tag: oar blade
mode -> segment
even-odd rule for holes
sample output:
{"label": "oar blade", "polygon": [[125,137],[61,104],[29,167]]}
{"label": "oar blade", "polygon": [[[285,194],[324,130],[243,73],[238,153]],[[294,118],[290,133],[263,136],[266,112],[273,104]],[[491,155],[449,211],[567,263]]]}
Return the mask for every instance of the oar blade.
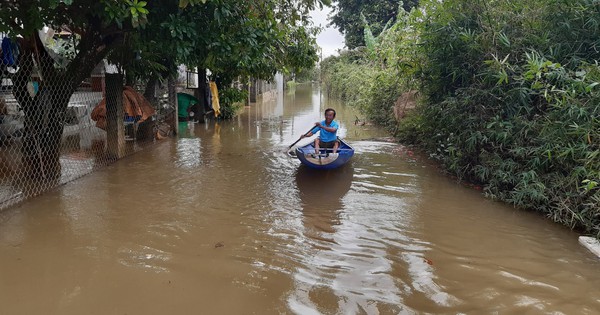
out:
{"label": "oar blade", "polygon": [[296,150],[288,150],[287,152],[288,156],[295,158],[297,157],[297,155]]}

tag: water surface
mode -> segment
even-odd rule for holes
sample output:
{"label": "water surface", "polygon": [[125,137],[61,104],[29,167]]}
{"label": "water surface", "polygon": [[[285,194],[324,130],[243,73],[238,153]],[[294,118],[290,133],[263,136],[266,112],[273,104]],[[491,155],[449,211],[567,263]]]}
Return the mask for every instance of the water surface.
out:
{"label": "water surface", "polygon": [[[0,214],[0,303],[3,314],[425,314],[597,314],[600,309],[600,264],[597,258],[578,245],[576,234],[533,213],[529,213],[483,198],[480,192],[445,178],[432,164],[409,149],[393,142],[379,141],[387,135],[376,127],[361,124],[364,117],[352,108],[320,95],[318,88],[305,86],[249,107],[234,121],[180,125],[180,137],[159,144]],[[351,163],[340,169],[327,172],[314,172],[285,155],[286,147],[307,131],[327,107],[336,107],[343,135],[357,150]]]}

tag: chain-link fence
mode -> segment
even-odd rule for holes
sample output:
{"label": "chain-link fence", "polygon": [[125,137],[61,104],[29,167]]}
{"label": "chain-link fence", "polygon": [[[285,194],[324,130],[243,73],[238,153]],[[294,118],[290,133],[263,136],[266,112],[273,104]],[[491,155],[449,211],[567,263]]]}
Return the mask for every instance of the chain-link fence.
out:
{"label": "chain-link fence", "polygon": [[[214,117],[215,112],[212,108],[206,70],[190,71],[181,66],[179,78],[163,82],[157,79],[126,85],[121,70],[103,60],[93,67],[103,57],[93,58],[93,53],[77,59],[75,47],[77,36],[67,32],[40,32],[40,37],[31,42],[1,33],[0,60],[0,210],[82,176],[169,136],[176,131],[179,120],[186,121],[204,122],[205,117]],[[257,95],[263,94],[263,98],[273,99],[274,84],[259,79],[248,83],[239,83],[239,88],[249,89],[249,103],[255,103]],[[177,102],[180,98],[185,101],[193,98],[194,102]]]}
{"label": "chain-link fence", "polygon": [[64,84],[42,77],[38,62],[33,58],[21,58],[18,63],[2,61],[0,66],[0,210],[62,184],[80,177],[123,157],[138,151],[146,146],[170,135],[175,120],[174,93],[169,94],[166,84],[150,83],[140,87],[124,87],[122,77],[118,74],[106,74],[104,61],[96,67],[90,76],[73,89],[69,87],[66,80]]}

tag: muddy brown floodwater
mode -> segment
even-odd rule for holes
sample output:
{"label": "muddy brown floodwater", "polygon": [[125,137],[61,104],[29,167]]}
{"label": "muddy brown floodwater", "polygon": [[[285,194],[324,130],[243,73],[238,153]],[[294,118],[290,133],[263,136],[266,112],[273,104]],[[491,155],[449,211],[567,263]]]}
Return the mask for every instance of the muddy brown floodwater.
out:
{"label": "muddy brown floodwater", "polygon": [[[348,106],[322,96],[317,87],[302,86],[248,108],[234,121],[180,125],[180,137],[159,144],[0,214],[0,314],[598,314],[600,310],[600,261],[577,243],[577,234],[540,216],[485,199],[479,191],[460,185],[437,172],[432,164],[397,143],[373,140],[387,135],[378,128],[354,123],[364,117]],[[357,150],[351,163],[336,171],[314,172],[285,155],[285,149],[318,120],[327,106],[337,108],[342,134]]]}

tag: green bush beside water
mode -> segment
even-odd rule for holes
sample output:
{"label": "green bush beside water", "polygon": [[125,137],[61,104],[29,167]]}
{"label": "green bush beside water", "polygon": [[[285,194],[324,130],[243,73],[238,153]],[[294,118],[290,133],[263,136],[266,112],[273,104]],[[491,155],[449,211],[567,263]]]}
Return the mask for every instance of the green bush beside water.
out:
{"label": "green bush beside water", "polygon": [[[400,14],[395,24],[376,37],[365,27],[365,47],[323,60],[321,66],[326,87],[330,94],[339,97],[356,106],[370,119],[384,126],[402,141],[422,146],[449,171],[463,179],[482,184],[487,195],[520,207],[540,211],[555,221],[600,237],[600,67],[600,2],[596,0],[540,0],[528,1],[422,0],[419,8],[406,15]],[[410,90],[418,90],[419,103],[416,109],[398,123],[394,118],[393,107],[397,97]]]}
{"label": "green bush beside water", "polygon": [[221,107],[220,110],[220,118],[225,119],[231,119],[236,116],[237,112],[242,108],[248,97],[248,92],[234,87],[226,87],[219,92],[219,99]]}

